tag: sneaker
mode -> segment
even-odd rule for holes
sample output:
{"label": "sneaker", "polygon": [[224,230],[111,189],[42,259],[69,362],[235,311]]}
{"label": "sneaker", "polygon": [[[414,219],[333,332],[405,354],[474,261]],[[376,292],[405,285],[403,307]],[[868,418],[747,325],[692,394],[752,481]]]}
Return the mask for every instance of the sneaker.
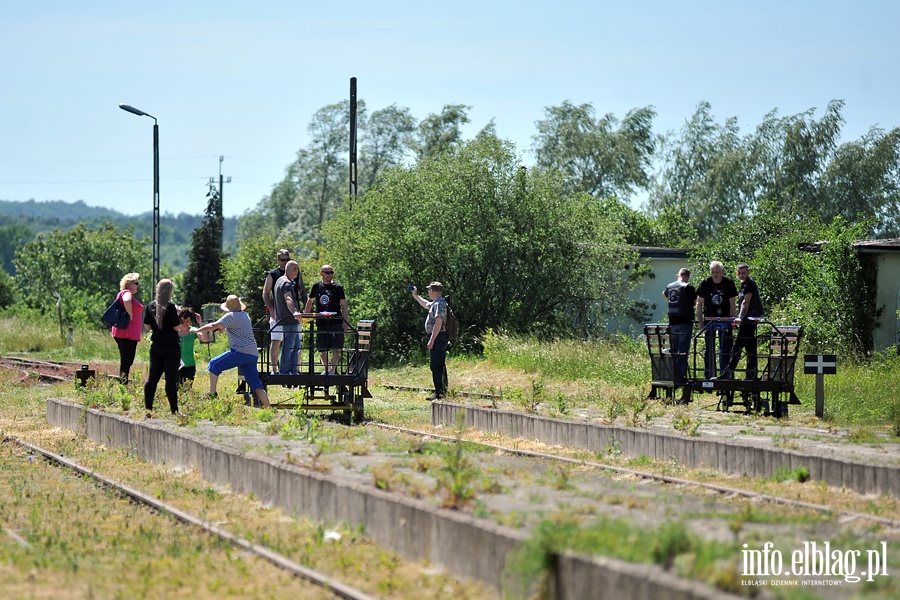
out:
{"label": "sneaker", "polygon": [[718,377],[712,377],[711,380],[731,380],[733,377],[733,372],[729,369],[727,369],[721,373]]}
{"label": "sneaker", "polygon": [[152,419],[152,412],[150,411],[146,411],[145,415],[145,419]]}

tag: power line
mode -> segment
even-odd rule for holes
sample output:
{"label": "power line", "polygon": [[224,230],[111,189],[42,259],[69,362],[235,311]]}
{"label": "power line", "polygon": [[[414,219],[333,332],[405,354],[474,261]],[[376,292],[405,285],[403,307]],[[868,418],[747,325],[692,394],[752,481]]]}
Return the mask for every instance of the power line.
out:
{"label": "power line", "polygon": [[[42,181],[38,180],[12,181],[0,181],[0,184],[7,185],[16,185],[55,184],[69,184],[92,183],[124,183],[145,182],[151,180],[146,177],[141,179],[123,179],[101,180],[46,180]],[[203,177],[175,177],[173,178],[164,178],[163,181],[179,181],[200,180],[207,179]]]}

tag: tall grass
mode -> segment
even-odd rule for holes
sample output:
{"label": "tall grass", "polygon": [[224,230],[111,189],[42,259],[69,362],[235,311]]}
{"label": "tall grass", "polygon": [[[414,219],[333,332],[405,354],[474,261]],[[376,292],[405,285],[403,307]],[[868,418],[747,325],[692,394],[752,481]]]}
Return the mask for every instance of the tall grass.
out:
{"label": "tall grass", "polygon": [[613,384],[636,386],[649,382],[650,370],[646,347],[641,343],[625,338],[618,338],[614,340],[592,340],[588,341],[565,339],[550,341],[541,341],[533,337],[517,338],[489,332],[484,338],[485,357],[497,366],[519,368],[528,373],[538,373],[546,377],[570,380],[600,380]]}
{"label": "tall grass", "polygon": [[[866,361],[838,358],[837,374],[823,376],[825,419],[840,425],[890,425],[900,435],[900,381],[900,359],[897,349],[893,348],[883,353],[878,353]],[[802,374],[802,366],[798,365],[795,380],[798,395],[804,403],[814,403],[816,392],[816,376]]]}

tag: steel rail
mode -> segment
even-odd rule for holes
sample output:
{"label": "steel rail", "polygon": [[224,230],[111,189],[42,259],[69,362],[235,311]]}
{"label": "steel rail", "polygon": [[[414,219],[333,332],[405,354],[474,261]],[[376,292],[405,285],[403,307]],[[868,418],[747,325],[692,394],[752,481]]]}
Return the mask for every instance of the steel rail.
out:
{"label": "steel rail", "polygon": [[263,546],[254,543],[240,536],[231,533],[222,528],[170,505],[128,486],[106,477],[71,460],[13,436],[7,435],[3,440],[9,440],[58,464],[92,479],[116,491],[140,504],[146,505],[162,513],[168,513],[178,520],[200,528],[207,532],[257,555],[277,566],[332,592],[339,597],[348,600],[375,600],[374,597],[296,562]]}
{"label": "steel rail", "polygon": [[[498,451],[510,454],[580,465],[674,485],[694,486],[722,494],[729,494],[822,512],[835,513],[847,518],[862,519],[900,529],[900,520],[841,509],[824,505],[813,503],[716,484],[658,474],[617,466],[543,453],[517,449],[478,441],[462,440],[468,443],[478,445]],[[455,437],[444,436],[424,431],[367,421],[366,425],[415,435],[431,437],[444,441],[457,441]]]}

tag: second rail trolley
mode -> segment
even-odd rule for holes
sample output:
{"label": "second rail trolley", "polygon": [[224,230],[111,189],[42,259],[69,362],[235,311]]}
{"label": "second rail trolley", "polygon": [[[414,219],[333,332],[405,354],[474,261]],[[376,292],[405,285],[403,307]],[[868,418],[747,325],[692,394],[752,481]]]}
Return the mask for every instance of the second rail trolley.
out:
{"label": "second rail trolley", "polygon": [[[757,324],[755,347],[757,367],[755,371],[748,369],[744,358],[733,373],[723,373],[723,363],[731,359],[730,343],[721,359],[718,344],[729,335],[734,318],[706,318],[697,332],[693,334],[687,356],[679,355],[673,351],[671,328],[669,324],[653,323],[645,325],[644,333],[651,362],[651,397],[655,398],[661,393],[670,401],[690,402],[695,393],[712,393],[718,396],[717,410],[728,411],[739,405],[748,413],[754,412],[777,417],[787,417],[789,404],[800,405],[794,389],[795,367],[803,331],[800,325],[778,325],[763,318],[752,318]],[[687,361],[687,370],[685,379],[677,378],[676,363],[679,356]],[[681,397],[676,401],[677,391],[681,389]]]}

